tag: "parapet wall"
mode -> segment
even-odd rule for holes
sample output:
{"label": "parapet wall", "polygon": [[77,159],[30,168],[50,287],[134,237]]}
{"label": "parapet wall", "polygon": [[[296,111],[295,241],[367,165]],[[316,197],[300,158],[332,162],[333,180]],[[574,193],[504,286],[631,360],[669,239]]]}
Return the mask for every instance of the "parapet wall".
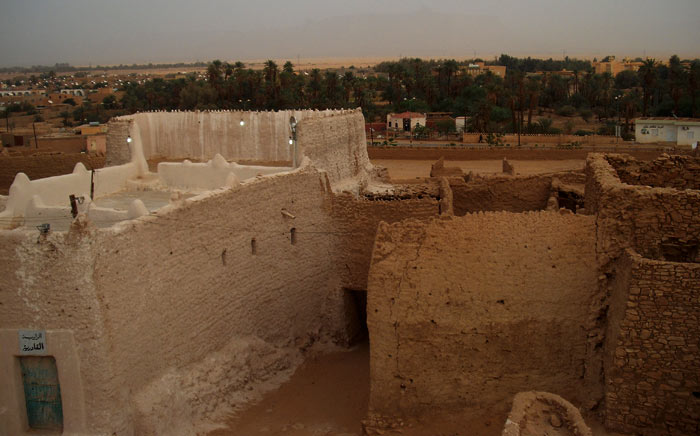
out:
{"label": "parapet wall", "polygon": [[[587,213],[596,214],[597,228],[598,254],[603,265],[621,256],[625,249],[632,248],[642,256],[654,259],[663,259],[667,252],[667,246],[697,244],[700,238],[700,190],[681,190],[672,188],[631,185],[621,181],[618,173],[605,156],[601,154],[591,154],[587,160],[586,167],[587,180],[585,194],[585,206]],[[613,154],[612,158],[620,168],[621,159]],[[690,180],[694,180],[691,173]]]}
{"label": "parapet wall", "polygon": [[609,316],[611,320],[609,325],[605,374],[606,386],[605,416],[607,428],[630,434],[683,435],[700,434],[700,352],[698,340],[700,336],[700,264],[656,261],[644,258],[628,249],[616,265],[616,280],[613,285]]}
{"label": "parapet wall", "polygon": [[[227,160],[282,161],[292,161],[293,147],[288,143],[291,136],[290,117],[294,116],[298,123],[306,119],[353,113],[355,110],[330,110],[324,111],[292,110],[275,112],[216,111],[174,112],[146,112],[114,118],[108,125],[109,130],[117,131],[108,135],[108,164],[113,165],[123,163],[128,160],[125,127],[135,138],[137,129],[143,146],[145,159],[161,158],[207,160],[213,158],[218,152]],[[360,128],[364,133],[364,124]]]}
{"label": "parapet wall", "polygon": [[410,220],[380,225],[374,247],[368,285],[368,323],[370,334],[370,373],[371,379],[370,414],[398,417],[428,415],[437,411],[443,412],[503,408],[518,391],[547,390],[569,398],[577,404],[590,405],[602,397],[602,353],[597,344],[602,333],[596,323],[600,302],[595,247],[595,223],[593,217],[555,212],[530,212],[526,213],[488,212],[448,218],[437,218],[424,223]]}

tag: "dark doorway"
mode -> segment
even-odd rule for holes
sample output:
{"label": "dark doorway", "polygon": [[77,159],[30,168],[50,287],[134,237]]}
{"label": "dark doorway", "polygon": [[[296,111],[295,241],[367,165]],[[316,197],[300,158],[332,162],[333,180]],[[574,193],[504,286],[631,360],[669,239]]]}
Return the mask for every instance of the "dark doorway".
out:
{"label": "dark doorway", "polygon": [[582,208],[584,203],[584,198],[580,195],[574,192],[558,190],[558,204],[560,208],[565,208],[570,210],[575,213],[576,213],[578,209]]}
{"label": "dark doorway", "polygon": [[660,243],[661,258],[662,260],[674,262],[682,262],[693,263],[700,262],[700,244],[696,241],[683,241],[677,238],[669,238]]}
{"label": "dark doorway", "polygon": [[403,118],[403,130],[407,132],[411,131],[411,119],[409,118]]}
{"label": "dark doorway", "polygon": [[63,419],[61,395],[55,358],[50,356],[43,357],[35,356],[20,357],[20,363],[24,390],[28,424],[31,429],[45,429],[63,431]]}
{"label": "dark doorway", "polygon": [[357,290],[345,289],[344,296],[346,316],[346,324],[348,341],[348,345],[352,346],[369,340],[369,334],[367,324],[367,292],[363,290]]}

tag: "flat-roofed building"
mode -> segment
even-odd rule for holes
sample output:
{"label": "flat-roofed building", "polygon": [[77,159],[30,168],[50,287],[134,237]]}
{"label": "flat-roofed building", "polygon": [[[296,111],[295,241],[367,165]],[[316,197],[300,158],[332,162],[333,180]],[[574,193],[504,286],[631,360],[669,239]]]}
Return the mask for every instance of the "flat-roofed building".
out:
{"label": "flat-roofed building", "polygon": [[635,130],[636,142],[641,143],[668,142],[674,143],[677,145],[691,145],[696,144],[700,138],[700,118],[684,118],[662,117],[643,117],[635,119]]}

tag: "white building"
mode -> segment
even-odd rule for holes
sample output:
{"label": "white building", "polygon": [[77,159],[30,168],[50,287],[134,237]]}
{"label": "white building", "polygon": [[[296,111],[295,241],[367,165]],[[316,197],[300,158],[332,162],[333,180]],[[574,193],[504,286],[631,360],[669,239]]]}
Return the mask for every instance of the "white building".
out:
{"label": "white building", "polygon": [[81,89],[61,89],[60,92],[62,94],[69,94],[69,95],[85,97],[86,93],[85,90]]}
{"label": "white building", "polygon": [[391,113],[387,115],[387,126],[388,130],[400,131],[404,131],[408,132],[413,130],[417,125],[426,126],[426,115],[421,113],[411,112],[405,112],[401,113]]}
{"label": "white building", "polygon": [[635,130],[636,142],[641,143],[670,142],[680,145],[689,145],[696,144],[700,138],[700,118],[681,118],[659,117],[646,117],[635,119]]}

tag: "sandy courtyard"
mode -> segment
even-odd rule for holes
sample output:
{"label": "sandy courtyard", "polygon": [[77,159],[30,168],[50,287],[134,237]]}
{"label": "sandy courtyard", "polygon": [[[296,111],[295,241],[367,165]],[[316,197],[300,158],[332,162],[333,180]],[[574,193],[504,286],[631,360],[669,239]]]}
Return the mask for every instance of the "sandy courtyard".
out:
{"label": "sandy courtyard", "polygon": [[[517,174],[524,175],[531,175],[573,170],[582,170],[585,165],[585,160],[513,160],[509,162],[514,165]],[[417,177],[429,177],[431,166],[434,162],[429,160],[406,160],[372,159],[372,163],[387,168],[392,180],[411,179]],[[473,172],[477,174],[493,174],[502,172],[502,161],[496,160],[446,161],[444,166],[458,166],[466,173]]]}

